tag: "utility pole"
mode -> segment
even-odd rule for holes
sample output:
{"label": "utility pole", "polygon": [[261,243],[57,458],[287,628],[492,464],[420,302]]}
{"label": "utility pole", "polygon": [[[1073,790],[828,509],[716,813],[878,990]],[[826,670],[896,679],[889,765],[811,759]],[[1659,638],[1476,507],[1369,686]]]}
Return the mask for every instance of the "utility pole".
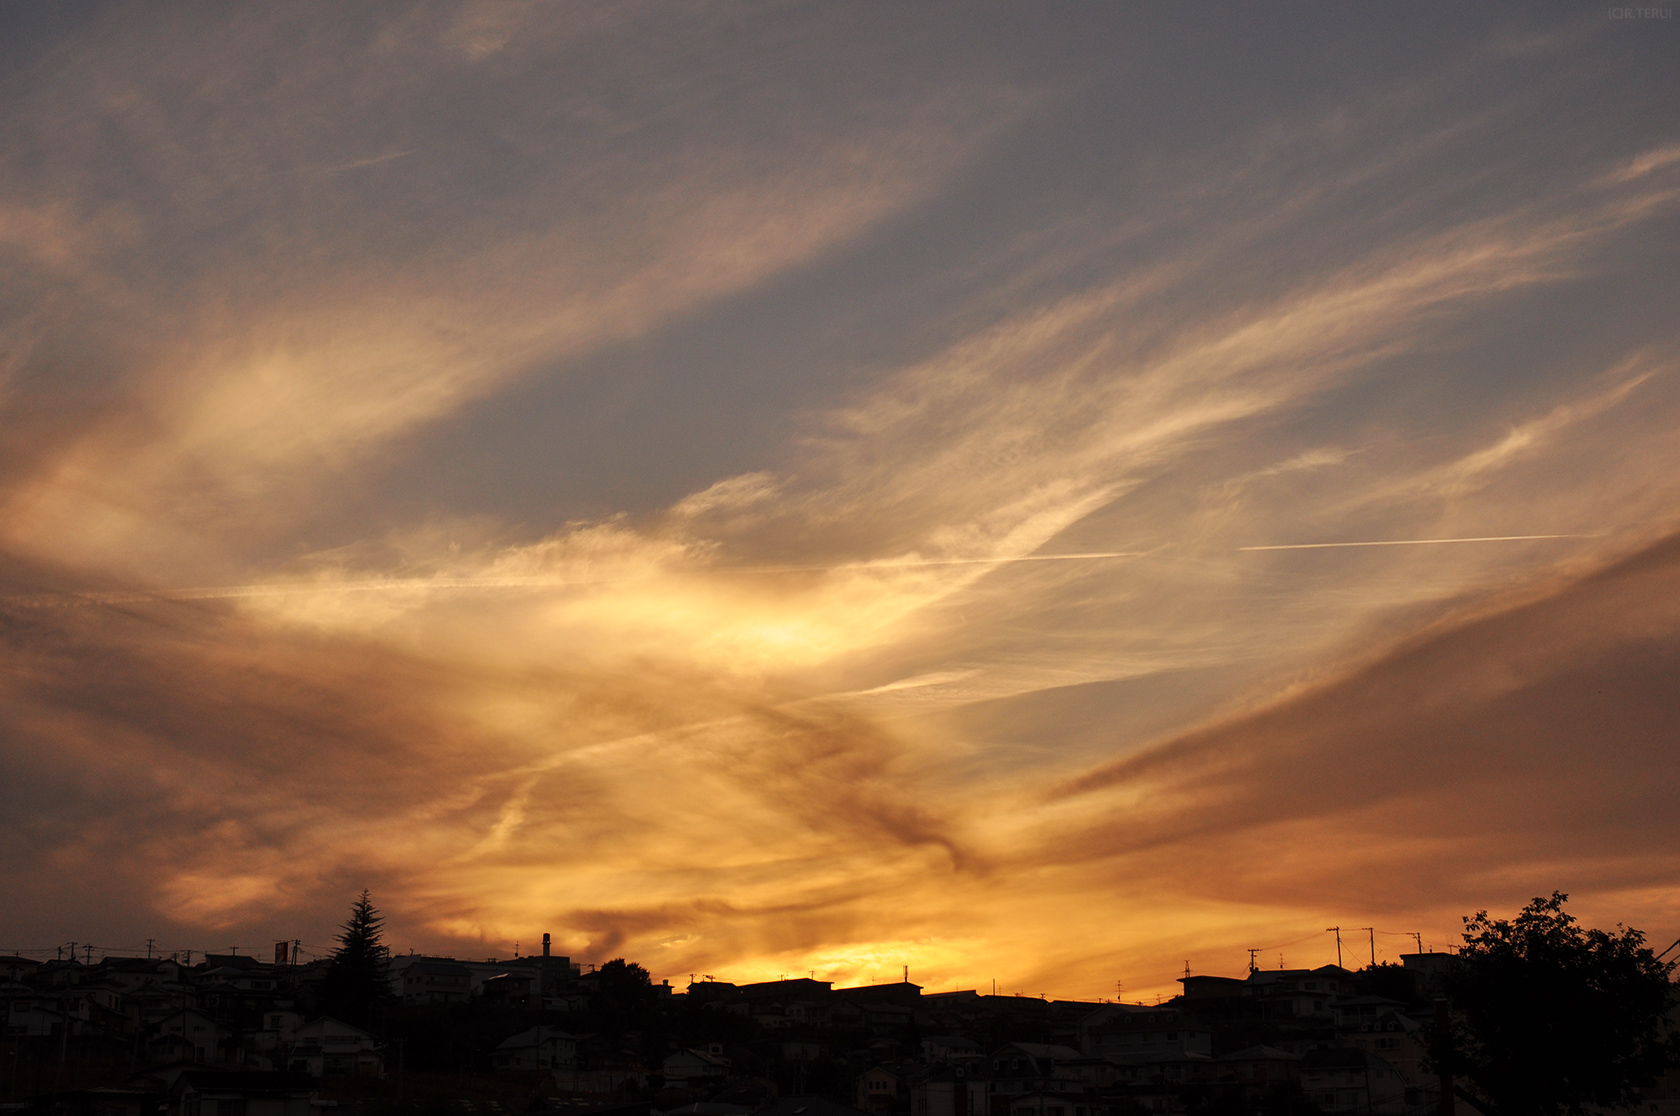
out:
{"label": "utility pole", "polygon": [[1376,929],[1371,928],[1371,926],[1354,926],[1354,929],[1361,929],[1371,935],[1371,968],[1376,968]]}
{"label": "utility pole", "polygon": [[154,938],[147,938],[147,952],[146,956],[148,960],[150,960],[154,943]]}
{"label": "utility pole", "polygon": [[1335,926],[1327,929],[1326,932],[1333,932],[1336,936],[1336,943],[1338,960],[1337,963],[1338,968],[1342,967],[1343,958],[1342,955],[1342,947],[1340,935],[1341,927]]}
{"label": "utility pole", "polygon": [[1413,937],[1416,943],[1417,951],[1419,954],[1423,954],[1423,946],[1420,932],[1411,932],[1409,936]]}
{"label": "utility pole", "polygon": [[1257,971],[1256,957],[1259,949],[1247,949],[1249,956],[1248,971],[1251,972]]}
{"label": "utility pole", "polygon": [[[69,991],[70,987],[68,979],[65,984],[61,1001],[61,1047],[60,1058],[54,1088],[55,1092],[62,1088],[63,1077],[67,1058],[67,1051],[70,1026],[70,998]],[[74,948],[72,948],[71,960],[74,960]]]}

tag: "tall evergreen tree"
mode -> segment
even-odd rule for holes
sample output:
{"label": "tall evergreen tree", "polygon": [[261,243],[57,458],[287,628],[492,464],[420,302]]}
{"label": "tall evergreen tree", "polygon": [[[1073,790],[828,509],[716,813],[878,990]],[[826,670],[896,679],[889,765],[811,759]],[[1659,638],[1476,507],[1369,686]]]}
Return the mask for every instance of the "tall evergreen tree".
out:
{"label": "tall evergreen tree", "polygon": [[388,981],[389,950],[381,940],[382,918],[371,902],[370,894],[366,889],[352,905],[350,915],[336,939],[339,943],[323,978],[321,992],[322,1008],[328,1014],[364,1028],[377,1028],[392,997]]}

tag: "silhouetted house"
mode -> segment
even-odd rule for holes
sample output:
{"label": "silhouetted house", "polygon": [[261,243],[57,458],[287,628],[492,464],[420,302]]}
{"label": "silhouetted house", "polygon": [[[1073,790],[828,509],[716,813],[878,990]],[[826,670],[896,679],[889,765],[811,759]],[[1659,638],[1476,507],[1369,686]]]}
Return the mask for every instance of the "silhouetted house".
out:
{"label": "silhouetted house", "polygon": [[524,1009],[539,1006],[540,998],[535,989],[537,979],[535,974],[527,972],[507,972],[484,980],[483,993],[486,1000],[506,1008]]}
{"label": "silhouetted house", "polygon": [[262,1012],[258,1029],[250,1034],[248,1040],[252,1049],[264,1053],[271,1054],[294,1043],[297,1029],[307,1021],[302,1014],[288,1009],[280,1009]]}
{"label": "silhouetted house", "polygon": [[1148,1066],[1150,1059],[1144,1055],[1127,1055],[1106,1054],[1102,1055],[1086,1055],[1058,1063],[1058,1070],[1064,1072],[1069,1080],[1077,1079],[1086,1092],[1099,1092],[1117,1085],[1145,1079],[1148,1075],[1140,1072],[1140,1067]]}
{"label": "silhouetted house", "polygon": [[501,1042],[491,1055],[493,1069],[509,1071],[536,1071],[574,1068],[577,1064],[577,1040],[573,1035],[551,1027],[537,1026],[509,1037]]}
{"label": "silhouetted house", "polygon": [[855,1083],[855,1103],[858,1108],[875,1116],[884,1116],[899,1106],[897,1100],[904,1082],[904,1075],[884,1066],[875,1066],[859,1076]]}
{"label": "silhouetted house", "polygon": [[891,1002],[864,1002],[850,1004],[857,1010],[856,1021],[877,1036],[898,1036],[916,1021],[916,1010],[909,1005]]}
{"label": "silhouetted house", "polygon": [[687,986],[686,994],[690,1003],[701,1005],[708,1005],[731,1002],[740,999],[740,988],[733,983],[712,980],[708,979],[700,982],[692,982]]}
{"label": "silhouetted house", "polygon": [[1041,1092],[1058,1092],[1077,1087],[1080,1081],[1077,1073],[1067,1066],[1081,1058],[1081,1052],[1065,1045],[1034,1043],[1009,1043],[993,1052],[988,1058],[993,1095],[1010,1096]]}
{"label": "silhouetted house", "polygon": [[41,1037],[59,1034],[68,1022],[75,1021],[66,1012],[65,998],[60,994],[43,995],[26,986],[14,985],[9,988],[5,1003],[5,1037]]}
{"label": "silhouetted house", "polygon": [[97,1088],[55,1093],[36,1097],[28,1110],[35,1116],[155,1116],[166,1103],[166,1095],[158,1088],[150,1089],[120,1088]]}
{"label": "silhouetted house", "polygon": [[1165,1058],[1183,1054],[1212,1055],[1212,1032],[1184,1011],[1174,1007],[1121,1004],[1107,1004],[1092,1010],[1081,1022],[1079,1030],[1081,1049],[1090,1054],[1146,1054]]}
{"label": "silhouetted house", "polygon": [[[167,959],[121,958],[105,958],[98,967],[104,980],[130,994],[146,989],[160,989],[167,984],[179,984],[182,967],[177,962]],[[4,973],[4,959],[0,957],[0,973]]]}
{"label": "silhouetted house", "polygon": [[1249,995],[1250,989],[1249,982],[1243,979],[1206,975],[1193,975],[1178,979],[1182,986],[1185,999],[1198,1001],[1245,998]]}
{"label": "silhouetted house", "polygon": [[650,1116],[749,1116],[754,1110],[749,1106],[727,1102],[713,1101],[688,1103],[671,1109],[653,1109]]}
{"label": "silhouetted house", "polygon": [[740,986],[737,990],[740,997],[750,1001],[771,1000],[820,1000],[832,992],[832,982],[803,978],[794,978],[752,983]]}
{"label": "silhouetted house", "polygon": [[1357,1031],[1363,1024],[1366,1028],[1379,1017],[1396,1010],[1404,1009],[1407,1005],[1402,1001],[1375,995],[1344,996],[1332,1004],[1338,1029],[1345,1032]]}
{"label": "silhouetted house", "polygon": [[0,955],[0,979],[20,982],[32,979],[42,963],[36,960],[16,955]]}
{"label": "silhouetted house", "polygon": [[212,1017],[199,1009],[190,1008],[175,1008],[151,1022],[143,1030],[143,1040],[149,1057],[156,1060],[182,1061],[207,1063],[215,1059],[223,1041],[230,1033]]}
{"label": "silhouetted house", "polygon": [[307,1077],[288,1073],[233,1070],[188,1069],[175,1075],[167,1091],[166,1116],[310,1116],[315,1084]]}
{"label": "silhouetted house", "polygon": [[820,1043],[801,1041],[786,1041],[781,1044],[781,1057],[784,1062],[806,1062],[815,1061],[827,1055],[827,1048]]}
{"label": "silhouetted house", "polygon": [[1346,1113],[1370,1116],[1404,1116],[1406,1105],[1406,1086],[1397,1070],[1377,1054],[1352,1048],[1321,1048],[1306,1052],[1298,1065],[1299,1081],[1304,1092],[1328,1116]]}
{"label": "silhouetted house", "polygon": [[835,995],[860,1005],[891,1004],[914,1006],[921,999],[921,986],[906,981],[853,987],[833,990]]}
{"label": "silhouetted house", "polygon": [[1334,1001],[1353,993],[1353,974],[1339,966],[1328,965],[1315,969],[1254,970],[1248,976],[1251,996],[1259,1002],[1262,1017],[1270,1019],[1290,1019],[1330,1023],[1335,1019]]}
{"label": "silhouetted house", "polygon": [[1345,1030],[1343,1045],[1376,1053],[1396,1069],[1408,1086],[1419,1088],[1432,1087],[1438,1091],[1439,1078],[1429,1068],[1427,1042],[1422,1024],[1403,1012],[1390,1010],[1377,1018]]}
{"label": "silhouetted house", "polygon": [[781,1099],[758,1110],[753,1116],[863,1116],[861,1110],[849,1107],[827,1097],[815,1096],[800,1096]]}
{"label": "silhouetted house", "polygon": [[1217,1064],[1216,1075],[1217,1080],[1245,1086],[1264,1087],[1288,1083],[1296,1079],[1298,1066],[1303,1056],[1266,1045],[1256,1045],[1223,1055],[1215,1059]]}
{"label": "silhouetted house", "polygon": [[1457,963],[1457,955],[1443,952],[1401,954],[1401,960],[1404,970],[1413,974],[1418,992],[1427,998],[1442,995],[1445,990],[1445,980]]}
{"label": "silhouetted house", "polygon": [[698,1083],[721,1080],[728,1076],[729,1060],[723,1056],[722,1044],[714,1043],[704,1048],[688,1048],[668,1055],[662,1062],[661,1071],[667,1086],[684,1087]]}
{"label": "silhouetted house", "polygon": [[836,997],[829,1003],[828,1026],[836,1030],[847,1031],[861,1029],[865,1024],[865,1015],[863,1007],[849,1000]]}
{"label": "silhouetted house", "polygon": [[1008,1097],[1006,1107],[1001,1103],[996,1104],[993,1110],[994,1116],[1076,1116],[1075,1108],[1086,1100],[1082,1093],[1068,1092],[1033,1092]]}
{"label": "silhouetted house", "polygon": [[231,989],[243,992],[273,992],[277,985],[277,975],[270,967],[247,957],[228,955],[211,955],[211,960],[221,962],[194,968],[193,981],[202,987]]}
{"label": "silhouetted house", "polygon": [[343,1075],[362,1077],[384,1077],[383,1062],[377,1040],[368,1032],[330,1017],[321,1017],[295,1029],[292,1044],[284,1051],[288,1071],[305,1074],[314,1078]]}
{"label": "silhouetted house", "polygon": [[923,1039],[919,1045],[924,1059],[930,1062],[950,1062],[979,1061],[984,1058],[984,1052],[978,1043],[959,1035],[938,1035]]}
{"label": "silhouetted house", "polygon": [[987,1116],[990,1111],[990,1081],[973,1073],[978,1067],[972,1060],[961,1063],[936,1062],[925,1071],[914,1076],[909,1087],[911,1102],[910,1108],[911,1116]]}
{"label": "silhouetted house", "polygon": [[470,996],[472,985],[472,973],[463,965],[447,961],[424,960],[404,966],[397,978],[400,982],[399,995],[405,1004],[447,1003],[464,1003]]}

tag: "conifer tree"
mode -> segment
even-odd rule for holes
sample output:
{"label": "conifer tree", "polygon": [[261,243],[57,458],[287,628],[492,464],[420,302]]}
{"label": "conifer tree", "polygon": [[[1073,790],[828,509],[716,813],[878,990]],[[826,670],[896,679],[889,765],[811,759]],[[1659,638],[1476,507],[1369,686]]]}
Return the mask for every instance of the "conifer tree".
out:
{"label": "conifer tree", "polygon": [[388,980],[389,949],[382,943],[380,931],[384,921],[371,902],[370,894],[366,889],[352,905],[350,915],[336,939],[340,943],[329,963],[321,988],[322,1008],[327,1014],[365,1028],[377,1027],[391,998]]}

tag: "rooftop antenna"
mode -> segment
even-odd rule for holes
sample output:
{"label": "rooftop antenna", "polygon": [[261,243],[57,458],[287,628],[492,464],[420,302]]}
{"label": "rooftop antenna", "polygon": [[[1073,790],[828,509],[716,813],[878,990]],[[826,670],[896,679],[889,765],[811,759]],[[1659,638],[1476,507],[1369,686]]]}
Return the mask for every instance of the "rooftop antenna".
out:
{"label": "rooftop antenna", "polygon": [[1190,977],[1191,973],[1190,963],[1188,959],[1185,960],[1184,976],[1187,980]]}

